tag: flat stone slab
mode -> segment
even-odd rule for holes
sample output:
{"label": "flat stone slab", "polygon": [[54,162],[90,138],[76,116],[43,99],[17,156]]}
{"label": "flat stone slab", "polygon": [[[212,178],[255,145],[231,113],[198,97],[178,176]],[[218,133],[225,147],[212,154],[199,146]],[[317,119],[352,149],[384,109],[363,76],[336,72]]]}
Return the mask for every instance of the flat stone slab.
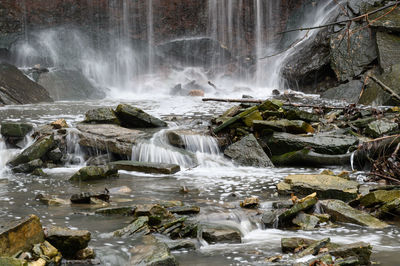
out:
{"label": "flat stone slab", "polygon": [[146,173],[165,174],[173,174],[178,172],[181,170],[179,165],[172,164],[154,163],[145,162],[131,161],[115,161],[117,162],[112,162],[109,164],[115,166],[118,170],[133,171]]}
{"label": "flat stone slab", "polygon": [[130,157],[132,153],[132,146],[137,143],[137,140],[141,138],[145,135],[145,132],[138,130],[125,128],[117,125],[109,124],[79,124],[76,128],[81,132],[77,133],[80,139],[78,143],[82,146],[107,152],[111,152],[117,154]]}
{"label": "flat stone slab", "polygon": [[34,244],[40,243],[44,241],[44,233],[40,221],[38,217],[34,215],[30,215],[20,220],[6,224],[4,228],[1,228],[0,233],[0,256],[12,256],[19,251],[29,251]]}
{"label": "flat stone slab", "polygon": [[390,226],[384,222],[383,222],[367,213],[358,210],[351,207],[343,201],[339,200],[324,200],[320,202],[325,212],[331,215],[334,220],[339,222],[352,223],[377,229],[384,228]]}
{"label": "flat stone slab", "polygon": [[287,193],[289,194],[293,192],[297,194],[303,195],[307,195],[317,191],[318,198],[327,199],[341,199],[346,201],[354,199],[357,197],[358,189],[359,184],[355,181],[349,180],[335,176],[327,175],[290,175],[285,178],[284,181],[280,182],[277,186],[279,193]]}

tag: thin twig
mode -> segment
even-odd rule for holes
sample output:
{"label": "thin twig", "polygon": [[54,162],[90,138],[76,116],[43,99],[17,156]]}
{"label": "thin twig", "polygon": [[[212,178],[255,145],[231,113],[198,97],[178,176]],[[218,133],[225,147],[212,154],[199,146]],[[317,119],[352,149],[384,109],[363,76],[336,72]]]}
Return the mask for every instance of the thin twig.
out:
{"label": "thin twig", "polygon": [[391,94],[392,97],[396,99],[396,100],[400,102],[400,96],[396,93],[389,87],[386,85],[381,81],[379,79],[372,75],[368,76],[382,88],[382,89]]}

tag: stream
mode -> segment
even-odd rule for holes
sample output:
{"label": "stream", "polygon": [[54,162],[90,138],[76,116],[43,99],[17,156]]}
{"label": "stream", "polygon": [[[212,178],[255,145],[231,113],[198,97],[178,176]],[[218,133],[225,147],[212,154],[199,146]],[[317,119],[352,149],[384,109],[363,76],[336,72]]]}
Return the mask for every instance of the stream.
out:
{"label": "stream", "polygon": [[[76,160],[63,168],[43,169],[49,176],[43,177],[21,174],[12,174],[5,165],[7,161],[20,151],[7,150],[4,141],[0,138],[0,220],[12,221],[36,213],[44,226],[51,224],[76,229],[86,229],[92,233],[92,239],[89,245],[93,247],[102,265],[126,265],[129,260],[129,249],[138,243],[138,239],[118,239],[110,237],[109,233],[125,226],[131,221],[131,217],[118,217],[93,215],[94,210],[92,206],[84,205],[47,206],[34,199],[38,193],[54,195],[67,200],[72,194],[89,191],[99,192],[106,188],[111,191],[111,206],[151,203],[162,201],[180,200],[188,205],[196,205],[201,207],[201,212],[196,217],[199,221],[226,224],[236,227],[242,232],[242,244],[220,244],[210,245],[199,239],[199,248],[194,251],[172,251],[181,265],[266,265],[265,258],[281,254],[280,241],[282,237],[306,237],[314,239],[331,238],[332,242],[347,243],[362,241],[370,243],[373,247],[373,260],[378,261],[385,265],[397,265],[397,256],[400,250],[399,242],[400,232],[399,228],[394,226],[381,230],[374,230],[347,224],[331,228],[321,228],[311,231],[298,231],[271,229],[266,229],[254,219],[258,211],[239,208],[239,201],[251,196],[259,197],[261,204],[259,211],[272,209],[272,202],[279,200],[275,185],[289,174],[319,173],[324,169],[306,168],[266,168],[236,167],[221,155],[215,140],[209,137],[191,137],[186,139],[188,152],[197,158],[198,166],[191,168],[185,156],[177,153],[165,142],[163,131],[150,132],[147,141],[132,147],[133,157],[138,160],[145,161],[179,163],[183,170],[173,175],[157,175],[120,171],[120,178],[84,183],[69,183],[68,178],[85,164],[83,160]],[[159,96],[157,100],[147,97],[126,102],[142,109],[168,122],[169,128],[206,130],[212,115],[220,114],[233,104],[202,102],[200,98]],[[73,127],[83,119],[86,111],[98,107],[114,107],[122,101],[101,100],[103,101],[70,102],[0,107],[0,121],[30,122],[38,126],[63,118]],[[78,138],[68,138],[71,155],[81,156],[82,151],[76,147]],[[125,185],[130,189],[115,194],[116,189]],[[285,258],[277,265],[286,265],[294,262]],[[353,177],[361,181],[364,173],[354,173]],[[31,143],[33,139],[25,139],[25,145]],[[182,187],[188,189],[187,193],[180,192]],[[345,169],[333,168],[336,173]]]}

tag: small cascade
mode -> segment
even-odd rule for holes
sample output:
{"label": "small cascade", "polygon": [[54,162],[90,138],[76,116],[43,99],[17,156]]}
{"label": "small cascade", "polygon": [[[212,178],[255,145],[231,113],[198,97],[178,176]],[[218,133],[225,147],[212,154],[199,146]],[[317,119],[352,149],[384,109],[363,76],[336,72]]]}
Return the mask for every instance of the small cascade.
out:
{"label": "small cascade", "polygon": [[71,129],[70,128],[66,137],[66,142],[67,154],[66,158],[63,158],[64,161],[65,159],[66,165],[79,165],[83,166],[85,163],[85,154],[82,150],[80,145],[79,144],[79,140],[80,140],[77,129]]}
{"label": "small cascade", "polygon": [[2,135],[0,133],[0,178],[3,178],[8,168],[6,164],[13,158],[18,154],[19,150],[15,149],[7,149],[7,146],[4,139]]}
{"label": "small cascade", "polygon": [[182,138],[186,148],[188,151],[196,153],[196,152],[212,154],[213,155],[219,155],[220,153],[219,147],[216,139],[210,136],[200,135],[181,135]]}

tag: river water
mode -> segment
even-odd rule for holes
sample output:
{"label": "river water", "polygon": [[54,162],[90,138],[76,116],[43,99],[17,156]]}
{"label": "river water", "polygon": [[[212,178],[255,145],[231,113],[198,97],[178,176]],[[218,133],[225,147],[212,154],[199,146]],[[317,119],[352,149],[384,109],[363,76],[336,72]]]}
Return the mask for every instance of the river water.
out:
{"label": "river water", "polygon": [[[250,196],[260,197],[262,211],[272,208],[272,202],[279,199],[274,185],[289,174],[300,173],[319,173],[323,169],[301,168],[285,168],[263,169],[247,167],[237,167],[222,157],[209,137],[187,139],[191,151],[197,158],[199,166],[187,169],[184,164],[181,172],[168,176],[121,172],[119,178],[86,183],[69,183],[68,178],[83,165],[72,165],[62,168],[44,169],[49,177],[38,177],[22,174],[11,174],[4,165],[19,150],[6,150],[2,138],[0,143],[0,220],[14,220],[30,214],[38,214],[44,226],[50,224],[88,230],[93,234],[90,246],[94,248],[102,265],[125,265],[129,259],[129,249],[138,242],[134,239],[117,239],[110,237],[107,233],[126,226],[132,219],[128,217],[111,217],[92,215],[93,206],[85,205],[46,206],[35,200],[35,196],[39,193],[54,195],[68,200],[72,194],[87,191],[100,191],[125,186],[129,187],[132,192],[111,195],[111,206],[151,203],[161,200],[180,200],[189,205],[199,205],[202,211],[195,218],[201,221],[233,225],[242,231],[242,244],[224,244],[208,245],[200,240],[197,251],[179,251],[173,252],[181,265],[263,265],[266,257],[280,254],[280,241],[281,237],[301,236],[317,239],[331,237],[333,242],[346,243],[361,241],[370,242],[373,246],[373,259],[382,262],[382,265],[397,265],[396,255],[400,252],[399,240],[400,230],[395,226],[380,230],[371,230],[358,226],[342,224],[334,228],[322,228],[311,231],[298,231],[271,229],[265,229],[255,221],[256,211],[240,209],[239,201]],[[169,122],[169,128],[205,130],[211,117],[226,110],[232,104],[203,102],[198,98],[161,96],[156,100],[145,98],[127,102]],[[83,119],[85,112],[91,108],[108,106],[114,107],[121,101],[91,101],[87,102],[57,102],[53,104],[44,104],[0,107],[0,121],[25,121],[39,126],[63,117],[72,126]],[[161,160],[170,156],[172,151],[164,142],[162,132],[158,132],[146,142],[147,148],[133,147],[134,154],[139,154],[142,160]],[[166,155],[159,157],[150,155],[163,149]],[[190,192],[184,194],[180,192],[181,186],[186,186]],[[70,138],[70,144],[74,146],[74,138]],[[281,265],[291,264],[285,260]],[[338,172],[344,169],[334,168]],[[354,174],[356,178],[363,174]],[[78,153],[78,149],[71,149]]]}

